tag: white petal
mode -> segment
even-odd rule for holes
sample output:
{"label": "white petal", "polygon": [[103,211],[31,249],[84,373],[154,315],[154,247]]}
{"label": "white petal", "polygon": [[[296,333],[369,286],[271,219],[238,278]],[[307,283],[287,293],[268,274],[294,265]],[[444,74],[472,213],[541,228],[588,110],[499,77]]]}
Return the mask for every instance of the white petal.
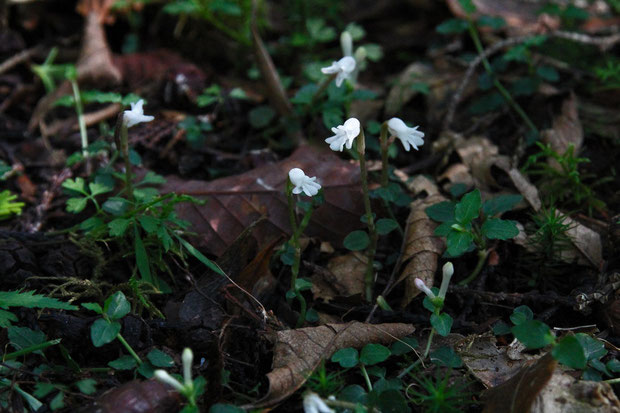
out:
{"label": "white petal", "polygon": [[303,170],[299,168],[292,168],[289,172],[289,180],[290,178],[292,184],[297,187],[302,185],[306,176]]}

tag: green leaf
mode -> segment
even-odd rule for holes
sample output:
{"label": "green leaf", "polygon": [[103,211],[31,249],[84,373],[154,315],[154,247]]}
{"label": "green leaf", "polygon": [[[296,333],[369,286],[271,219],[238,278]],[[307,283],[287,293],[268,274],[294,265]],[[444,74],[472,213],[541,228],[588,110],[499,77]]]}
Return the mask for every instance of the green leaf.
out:
{"label": "green leaf", "polygon": [[154,372],[155,370],[153,365],[149,362],[143,362],[142,364],[138,366],[137,372],[141,374],[145,378],[149,379],[154,376]]}
{"label": "green leaf", "polygon": [[510,319],[514,325],[518,325],[524,323],[522,322],[528,321],[533,319],[533,313],[531,309],[526,305],[522,305],[514,309],[512,314],[510,315]]}
{"label": "green leaf", "polygon": [[456,34],[465,32],[468,28],[468,22],[464,20],[458,19],[449,19],[436,27],[436,31],[441,34],[447,35],[450,34]]}
{"label": "green leaf", "polygon": [[479,26],[483,26],[489,27],[495,30],[503,28],[506,24],[505,20],[501,17],[484,15],[479,17],[478,22],[477,22]]}
{"label": "green leaf", "polygon": [[385,361],[391,354],[390,349],[380,344],[369,343],[363,347],[360,356],[360,362],[366,365],[373,365]]}
{"label": "green leaf", "polygon": [[136,361],[133,357],[129,355],[125,355],[115,360],[108,362],[108,366],[117,370],[130,370],[134,369],[137,365]]}
{"label": "green leaf", "polygon": [[295,280],[295,288],[300,291],[309,290],[312,288],[312,282],[306,279],[302,278],[299,278]]}
{"label": "green leaf", "polygon": [[154,282],[153,278],[151,274],[149,261],[148,256],[141,237],[140,236],[137,227],[134,226],[134,247],[136,262],[136,266],[137,266],[143,280],[150,283]]}
{"label": "green leaf", "polygon": [[348,234],[345,238],[343,242],[344,247],[352,251],[359,251],[367,248],[370,243],[369,235],[364,231],[360,230],[356,230]]}
{"label": "green leaf", "polygon": [[506,323],[500,320],[495,324],[493,326],[492,330],[494,335],[498,336],[502,335],[506,335],[511,333],[511,326]]}
{"label": "green leaf", "polygon": [[457,257],[461,255],[469,249],[473,241],[473,236],[469,232],[451,231],[447,237],[447,252],[453,257]]}
{"label": "green leaf", "polygon": [[611,359],[613,360],[608,361],[606,365],[607,370],[613,373],[617,373],[620,372],[620,361],[616,359]]}
{"label": "green leaf", "polygon": [[102,318],[100,318],[93,323],[91,327],[91,338],[92,342],[95,347],[100,347],[114,340],[120,332],[121,328],[121,324],[115,321],[114,322],[110,322]]}
{"label": "green leaf", "polygon": [[142,180],[139,184],[140,185],[145,185],[150,184],[154,185],[163,184],[166,182],[166,179],[161,175],[155,173],[151,171],[149,171],[144,177]]}
{"label": "green leaf", "polygon": [[430,359],[432,363],[439,366],[443,366],[453,368],[458,368],[462,366],[462,362],[461,358],[457,355],[452,347],[444,346],[430,353]]}
{"label": "green leaf", "polygon": [[481,199],[480,190],[476,189],[469,193],[464,195],[460,202],[456,205],[455,210],[455,220],[459,223],[463,225],[469,224],[472,220],[478,217],[481,206]]}
{"label": "green leaf", "polygon": [[311,103],[312,99],[318,88],[315,84],[308,84],[300,88],[295,95],[291,100],[292,103],[297,104],[306,105]]}
{"label": "green leaf", "polygon": [[150,187],[145,188],[135,188],[133,192],[135,198],[139,201],[145,203],[153,201],[159,194],[158,189]]}
{"label": "green leaf", "polygon": [[447,237],[450,233],[454,231],[452,227],[454,223],[454,221],[448,221],[450,222],[445,222],[441,224],[434,230],[434,234],[437,236],[442,236]]}
{"label": "green leaf", "polygon": [[440,222],[453,222],[455,219],[455,211],[456,203],[449,201],[444,201],[430,206],[425,209],[427,216],[435,221]]}
{"label": "green leaf", "polygon": [[62,183],[62,187],[69,190],[77,192],[81,194],[86,194],[85,183],[84,179],[80,177],[79,177],[74,180],[72,179],[67,179]]}
{"label": "green leaf", "polygon": [[112,191],[113,188],[111,188],[104,184],[95,182],[91,182],[90,184],[89,182],[89,189],[92,195],[94,196]]}
{"label": "green leaf", "polygon": [[174,366],[174,361],[169,355],[162,351],[158,349],[152,349],[147,355],[148,360],[156,367],[167,368]]}
{"label": "green leaf", "polygon": [[[46,342],[46,334],[41,331],[36,331],[26,327],[12,326],[8,328],[8,337],[11,344],[16,350],[21,350]],[[43,355],[42,350],[33,351],[36,354]]]}
{"label": "green leaf", "polygon": [[247,412],[245,410],[240,408],[233,405],[227,404],[218,403],[213,405],[209,408],[209,413],[243,413]]}
{"label": "green leaf", "polygon": [[249,111],[249,121],[251,126],[256,129],[260,129],[264,128],[269,125],[274,118],[276,114],[274,110],[268,105],[261,105]]}
{"label": "green leaf", "polygon": [[607,354],[607,350],[606,350],[603,342],[584,333],[579,333],[574,336],[579,342],[584,351],[587,361],[595,360],[599,359]]}
{"label": "green leaf", "polygon": [[549,82],[557,82],[559,79],[559,74],[555,68],[551,66],[547,66],[545,65],[543,66],[539,66],[536,71],[537,75],[541,78]]}
{"label": "green leaf", "polygon": [[129,201],[124,198],[120,197],[110,197],[103,203],[102,208],[104,211],[116,216],[121,215],[125,213],[129,206]]}
{"label": "green leaf", "polygon": [[398,228],[399,225],[395,220],[386,218],[383,218],[376,221],[376,229],[378,234],[381,235],[385,235],[389,233]]}
{"label": "green leaf", "polygon": [[85,303],[80,304],[85,308],[89,310],[93,311],[99,314],[103,314],[103,310],[101,306],[97,303],[92,303],[89,302]]}
{"label": "green leaf", "polygon": [[57,410],[63,408],[65,404],[64,403],[64,392],[61,391],[51,400],[50,405],[51,410]]}
{"label": "green leaf", "polygon": [[519,231],[516,225],[515,221],[508,220],[504,220],[497,218],[492,218],[486,220],[482,226],[481,231],[482,235],[490,239],[496,239],[505,240],[513,238],[519,234]]}
{"label": "green leaf", "polygon": [[500,195],[489,200],[485,201],[482,207],[484,216],[489,217],[511,210],[524,198],[520,195]]}
{"label": "green leaf", "polygon": [[215,263],[207,258],[188,242],[182,238],[175,234],[175,236],[179,241],[187,250],[191,254],[209,268],[219,275],[226,276],[223,270]]}
{"label": "green leaf", "polygon": [[155,233],[158,229],[160,225],[160,220],[150,215],[139,215],[138,219],[143,229],[149,234]]}
{"label": "green leaf", "polygon": [[461,7],[465,13],[470,14],[472,14],[476,12],[476,7],[472,0],[458,0],[459,3]]}
{"label": "green leaf", "polygon": [[104,225],[104,221],[100,218],[95,216],[93,216],[89,218],[80,223],[79,228],[84,231],[91,231],[98,228],[103,225]]}
{"label": "green leaf", "polygon": [[23,292],[19,291],[0,291],[0,308],[5,308],[20,306],[30,308],[45,308],[71,310],[78,310],[77,306],[65,303],[54,298],[47,297],[43,295],[34,294],[34,291],[27,291]]}
{"label": "green leaf", "polygon": [[359,356],[357,350],[353,348],[344,348],[335,352],[331,357],[331,361],[335,363],[339,363],[341,367],[345,368],[349,368],[353,367],[357,365],[359,361]]}
{"label": "green leaf", "polygon": [[89,378],[85,379],[83,379],[76,382],[75,384],[81,393],[88,395],[94,394],[96,391],[96,380]]}
{"label": "green leaf", "polygon": [[432,314],[430,320],[432,326],[434,327],[438,334],[445,337],[449,334],[452,326],[453,320],[451,316],[447,313],[443,313],[439,315],[435,314]]}
{"label": "green leaf", "polygon": [[0,327],[2,328],[6,328],[10,326],[12,322],[14,322],[18,320],[17,316],[16,316],[12,313],[8,311],[2,310],[0,308]]}
{"label": "green leaf", "polygon": [[391,347],[391,351],[392,355],[396,355],[396,356],[409,353],[419,346],[418,340],[412,337],[406,337],[398,341],[394,342]]}
{"label": "green leaf", "polygon": [[97,90],[88,90],[80,93],[80,96],[84,104],[93,103],[119,103],[122,101],[122,97],[119,93],[109,92],[105,92]]}
{"label": "green leaf", "polygon": [[587,363],[587,359],[583,348],[578,339],[574,336],[566,336],[556,344],[552,350],[552,356],[561,363],[569,367],[576,369],[584,369]]}
{"label": "green leaf", "polygon": [[88,198],[69,198],[66,203],[66,211],[69,212],[74,213],[78,213],[84,210],[87,204]]}
{"label": "green leaf", "polygon": [[118,218],[113,220],[108,223],[109,235],[113,237],[120,237],[124,235],[129,225],[133,221],[130,219]]}
{"label": "green leaf", "polygon": [[382,413],[409,413],[410,411],[406,400],[401,391],[393,389],[389,389],[384,391],[380,393],[377,402],[377,406]]}
{"label": "green leaf", "polygon": [[122,291],[117,291],[105,301],[104,306],[104,311],[111,320],[116,320],[120,319],[125,316],[131,311],[131,307],[129,302]]}
{"label": "green leaf", "polygon": [[475,99],[469,106],[468,111],[473,115],[479,115],[491,112],[494,110],[498,109],[504,105],[505,101],[501,94],[495,91],[486,94],[480,97]]}
{"label": "green leaf", "polygon": [[541,348],[553,343],[556,340],[548,326],[540,321],[536,320],[529,320],[515,326],[511,330],[514,336],[529,349],[536,349]]}

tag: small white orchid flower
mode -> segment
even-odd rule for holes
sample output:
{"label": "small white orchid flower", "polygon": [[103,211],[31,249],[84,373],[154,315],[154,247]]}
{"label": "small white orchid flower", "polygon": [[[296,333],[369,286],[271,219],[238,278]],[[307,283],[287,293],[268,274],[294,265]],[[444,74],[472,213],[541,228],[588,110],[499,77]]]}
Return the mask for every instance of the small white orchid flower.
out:
{"label": "small white orchid flower", "polygon": [[319,183],[315,182],[317,177],[309,177],[305,175],[304,171],[299,168],[294,168],[289,171],[289,178],[294,187],[292,191],[293,194],[299,194],[303,192],[308,196],[312,196],[316,195],[321,187]]}
{"label": "small white orchid flower", "polygon": [[193,353],[190,348],[185,348],[182,354],[183,373],[185,386],[191,386],[193,382],[192,381],[192,373]]}
{"label": "small white orchid flower", "polygon": [[344,56],[352,56],[353,48],[353,40],[351,35],[348,31],[344,31],[341,33],[340,40],[341,46],[343,53]]}
{"label": "small white orchid flower", "polygon": [[311,392],[309,392],[304,395],[303,403],[304,413],[334,413],[334,410],[328,407],[318,394]]}
{"label": "small white orchid flower", "polygon": [[356,67],[356,62],[354,58],[350,56],[345,56],[339,60],[334,62],[329,66],[321,69],[322,73],[327,74],[337,74],[335,81],[337,87],[340,87],[342,83],[345,79],[349,78]]}
{"label": "small white orchid flower", "polygon": [[150,122],[155,118],[152,116],[144,115],[143,106],[144,102],[142,99],[135,103],[131,103],[131,110],[124,111],[123,124],[128,128],[140,123],[145,122]]}
{"label": "small white orchid flower", "polygon": [[331,129],[335,135],[324,140],[326,143],[330,144],[330,148],[334,151],[342,151],[346,142],[347,149],[351,149],[354,139],[360,134],[361,126],[359,120],[355,118],[350,118],[341,125],[340,125]]}
{"label": "small white orchid flower", "polygon": [[414,149],[418,150],[418,146],[422,146],[424,142],[423,138],[425,134],[417,130],[418,126],[411,128],[409,127],[399,118],[394,117],[388,121],[388,129],[390,133],[400,139],[406,151],[410,151],[410,146],[413,146]]}
{"label": "small white orchid flower", "polygon": [[443,299],[444,299],[450,282],[451,278],[454,273],[454,268],[452,262],[447,262],[442,269],[443,277],[438,296]]}
{"label": "small white orchid flower", "polygon": [[174,388],[178,391],[183,391],[184,387],[176,378],[172,377],[169,373],[164,370],[159,369],[154,371],[154,377],[161,382],[169,385]]}
{"label": "small white orchid flower", "polygon": [[416,278],[414,282],[416,287],[421,291],[425,293],[430,299],[434,299],[436,298],[435,294],[431,291],[431,289],[427,287],[423,280],[419,279],[421,278]]}

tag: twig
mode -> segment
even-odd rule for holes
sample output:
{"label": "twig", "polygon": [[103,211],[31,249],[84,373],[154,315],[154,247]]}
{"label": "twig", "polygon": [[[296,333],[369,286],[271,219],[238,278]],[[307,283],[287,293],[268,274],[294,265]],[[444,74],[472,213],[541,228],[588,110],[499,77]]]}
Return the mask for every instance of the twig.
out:
{"label": "twig", "polygon": [[6,60],[0,64],[0,75],[10,70],[14,67],[28,60],[42,51],[42,48],[39,46],[37,46],[32,48],[24,50],[18,53],[12,57]]}

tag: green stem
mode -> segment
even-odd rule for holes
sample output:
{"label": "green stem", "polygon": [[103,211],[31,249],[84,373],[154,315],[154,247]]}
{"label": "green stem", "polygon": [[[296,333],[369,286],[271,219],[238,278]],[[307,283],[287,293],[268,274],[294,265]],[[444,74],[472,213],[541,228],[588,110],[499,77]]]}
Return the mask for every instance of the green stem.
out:
{"label": "green stem", "polygon": [[136,361],[138,365],[142,365],[142,361],[138,355],[135,352],[131,346],[127,342],[120,333],[117,336],[117,338],[130,354]]}
{"label": "green stem", "polygon": [[480,272],[483,267],[487,257],[488,257],[489,251],[485,249],[479,249],[478,252],[478,261],[476,266],[472,272],[469,276],[458,283],[458,285],[463,286],[468,284],[476,278]]}
{"label": "green stem", "polygon": [[427,358],[429,354],[432,341],[435,333],[435,329],[433,328],[432,328],[429,336],[425,350],[423,357],[423,359],[426,359]]}
{"label": "green stem", "polygon": [[120,146],[119,150],[124,160],[125,168],[125,186],[127,194],[127,197],[132,203],[134,199],[133,194],[132,174],[131,173],[132,169],[129,154],[128,129],[124,122],[124,114],[120,114],[117,121],[115,133],[115,137],[117,138],[117,142]]}
{"label": "green stem", "polygon": [[70,81],[72,88],[75,101],[75,107],[78,120],[79,127],[81,138],[82,153],[85,160],[88,156],[88,139],[83,111],[83,107],[81,97],[77,80],[71,78]]}
{"label": "green stem", "polygon": [[373,390],[373,388],[368,374],[364,364],[360,363],[360,367],[362,374],[364,378],[369,391],[369,392]]}
{"label": "green stem", "polygon": [[522,119],[525,123],[534,133],[538,134],[538,130],[525,112],[518,103],[514,100],[509,92],[496,77],[490,64],[486,57],[484,55],[484,49],[483,47],[477,31],[473,22],[468,17],[468,30],[478,53],[482,58],[482,64],[486,71],[493,80],[494,85],[500,93],[513,109]]}
{"label": "green stem", "polygon": [[367,173],[365,159],[365,137],[363,129],[360,129],[360,134],[357,138],[357,147],[359,155],[360,169],[360,175],[362,187],[365,211],[370,239],[370,244],[367,250],[367,267],[365,277],[365,294],[367,302],[372,302],[374,281],[374,258],[376,251],[378,235],[376,230],[370,202]]}
{"label": "green stem", "polygon": [[620,383],[620,378],[616,378],[612,379],[604,380],[603,382],[610,384],[616,384]]}
{"label": "green stem", "polygon": [[300,304],[300,314],[296,324],[296,328],[298,328],[302,327],[306,319],[307,308],[307,304],[305,299],[302,294],[301,291],[296,289],[295,291],[296,295],[296,297],[298,300]]}

